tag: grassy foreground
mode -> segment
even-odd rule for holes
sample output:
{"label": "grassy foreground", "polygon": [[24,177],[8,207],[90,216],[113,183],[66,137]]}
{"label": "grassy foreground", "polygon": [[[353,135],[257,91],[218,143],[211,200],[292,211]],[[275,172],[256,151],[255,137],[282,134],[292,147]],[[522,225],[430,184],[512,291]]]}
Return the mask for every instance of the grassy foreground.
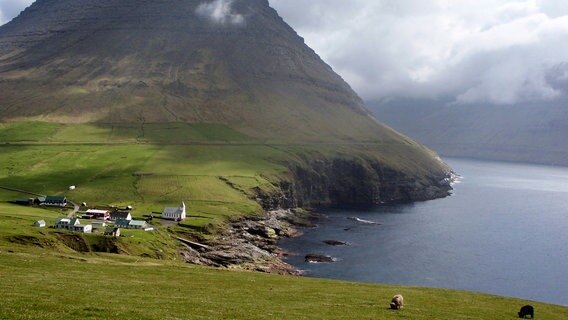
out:
{"label": "grassy foreground", "polygon": [[[23,207],[0,202],[0,319],[257,319],[515,319],[516,312],[523,305],[529,303],[535,306],[537,319],[568,319],[568,308],[488,295],[447,290],[363,284],[306,278],[275,276],[257,273],[211,269],[183,264],[175,253],[177,245],[165,231],[149,234],[139,231],[130,231],[129,236],[117,240],[116,245],[129,251],[131,255],[97,253],[79,254],[57,238],[58,231],[31,227],[34,220],[44,219],[51,224],[55,218],[64,214],[56,210]],[[389,298],[398,293],[405,295],[405,309],[397,312],[388,309]],[[152,256],[158,249],[166,253],[162,260],[139,257],[145,253]],[[85,237],[88,243],[102,237]],[[9,196],[9,192],[0,191],[0,195]]]}
{"label": "grassy foreground", "polygon": [[[185,265],[175,262],[167,262],[122,256],[49,254],[43,251],[23,253],[10,253],[3,250],[0,254],[0,270],[2,305],[0,309],[0,319],[233,319],[515,319],[519,307],[530,302],[487,295],[445,290],[361,284],[314,279],[276,276],[254,273],[210,269]],[[535,306],[537,319],[568,319],[568,308],[531,302]],[[396,292],[405,295],[405,308],[399,312],[387,309],[390,299]]]}

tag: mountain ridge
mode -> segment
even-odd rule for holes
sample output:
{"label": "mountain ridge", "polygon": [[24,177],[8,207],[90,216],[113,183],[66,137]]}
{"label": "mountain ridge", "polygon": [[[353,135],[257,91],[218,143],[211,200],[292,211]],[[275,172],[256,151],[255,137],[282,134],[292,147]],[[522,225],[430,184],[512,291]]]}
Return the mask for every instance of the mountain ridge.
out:
{"label": "mountain ridge", "polygon": [[[121,1],[97,0],[63,1],[39,0],[11,22],[0,28],[0,76],[3,102],[0,106],[0,119],[7,120],[29,119],[68,122],[220,122],[233,125],[244,122],[268,123],[282,134],[287,128],[279,123],[281,118],[292,118],[305,124],[305,133],[313,137],[319,132],[343,139],[373,139],[373,135],[389,133],[390,129],[379,126],[356,93],[284,22],[265,0],[233,1],[233,9],[247,18],[243,25],[221,24],[209,21],[195,12],[202,1]],[[256,135],[270,136],[273,129],[265,126],[259,130],[243,129]],[[351,120],[350,127],[341,125],[338,119]],[[309,113],[318,113],[319,119]]]}

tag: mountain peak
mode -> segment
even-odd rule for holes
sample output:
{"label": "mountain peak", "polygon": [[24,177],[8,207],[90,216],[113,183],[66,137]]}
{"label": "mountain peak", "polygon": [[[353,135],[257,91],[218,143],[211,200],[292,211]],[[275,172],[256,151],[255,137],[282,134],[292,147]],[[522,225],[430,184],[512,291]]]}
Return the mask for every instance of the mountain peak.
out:
{"label": "mountain peak", "polygon": [[0,28],[0,120],[8,121],[25,119],[62,122],[203,122],[227,124],[254,136],[265,138],[286,135],[303,140],[339,139],[344,140],[377,140],[386,134],[390,138],[399,136],[373,119],[358,96],[283,20],[265,0],[38,0],[12,21]]}

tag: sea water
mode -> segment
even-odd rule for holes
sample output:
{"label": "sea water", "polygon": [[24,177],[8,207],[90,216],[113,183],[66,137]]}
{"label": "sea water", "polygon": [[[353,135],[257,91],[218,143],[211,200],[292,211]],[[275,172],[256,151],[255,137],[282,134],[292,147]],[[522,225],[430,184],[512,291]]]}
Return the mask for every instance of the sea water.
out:
{"label": "sea water", "polygon": [[[462,289],[568,305],[568,168],[455,159],[445,159],[460,176],[451,197],[419,203],[387,205],[367,209],[339,210],[322,210],[328,217],[320,221],[317,228],[303,230],[305,234],[299,238],[282,240],[280,246],[295,254],[286,260],[310,276],[366,282]],[[324,254],[336,258],[338,262],[326,264],[312,264],[304,262],[305,254]],[[349,246],[331,246],[324,244],[323,240],[337,240],[349,242]],[[365,223],[370,221],[378,224]]]}

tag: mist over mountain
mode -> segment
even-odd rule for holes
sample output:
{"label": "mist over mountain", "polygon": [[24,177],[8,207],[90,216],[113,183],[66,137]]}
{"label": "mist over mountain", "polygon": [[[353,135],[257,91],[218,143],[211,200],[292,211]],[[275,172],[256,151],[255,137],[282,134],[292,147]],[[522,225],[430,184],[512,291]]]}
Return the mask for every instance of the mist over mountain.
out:
{"label": "mist over mountain", "polygon": [[443,155],[448,156],[506,161],[525,162],[552,165],[568,165],[568,99],[560,99],[549,102],[542,101],[503,105],[471,105],[449,104],[439,101],[417,100],[404,100],[370,103],[372,109],[379,118],[401,132],[413,137]]}

